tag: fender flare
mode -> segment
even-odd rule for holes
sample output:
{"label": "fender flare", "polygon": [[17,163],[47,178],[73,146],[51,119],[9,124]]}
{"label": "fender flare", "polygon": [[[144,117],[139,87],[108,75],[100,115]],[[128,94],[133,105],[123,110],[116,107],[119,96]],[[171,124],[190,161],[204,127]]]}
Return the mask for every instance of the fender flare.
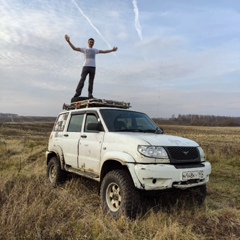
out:
{"label": "fender flare", "polygon": [[103,157],[101,163],[101,169],[105,162],[109,161],[107,160],[112,160],[117,161],[128,168],[130,174],[134,184],[136,188],[141,189],[143,189],[143,187],[140,182],[136,174],[135,170],[135,166],[136,162],[133,156],[128,153],[124,152],[114,151],[110,151],[103,155]]}
{"label": "fender flare", "polygon": [[[64,156],[62,148],[58,145],[55,145],[48,154],[49,155],[51,155],[53,153],[56,155],[59,160],[61,167],[61,169],[64,169],[65,163]],[[49,157],[47,157],[47,162],[49,159]]]}

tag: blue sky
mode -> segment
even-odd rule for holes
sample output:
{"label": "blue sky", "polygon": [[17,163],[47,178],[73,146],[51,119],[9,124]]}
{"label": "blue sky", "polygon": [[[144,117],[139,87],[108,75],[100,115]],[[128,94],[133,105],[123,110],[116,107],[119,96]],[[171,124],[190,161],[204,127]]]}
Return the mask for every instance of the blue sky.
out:
{"label": "blue sky", "polygon": [[[62,109],[63,103],[68,103],[74,94],[80,77],[83,61],[83,55],[71,49],[65,40],[63,35],[68,34],[73,44],[77,47],[86,47],[88,38],[92,37],[96,41],[94,47],[101,50],[107,50],[117,45],[118,49],[117,53],[101,54],[96,56],[97,68],[94,85],[93,97],[130,102],[133,109],[145,112],[151,117],[169,117],[180,114],[190,114],[232,116],[239,117],[240,81],[240,0],[142,0],[101,0],[97,1],[89,0],[60,0],[56,1],[44,0],[0,0],[0,112],[7,113],[14,113],[26,116],[56,116]],[[88,79],[81,95],[87,96]]]}

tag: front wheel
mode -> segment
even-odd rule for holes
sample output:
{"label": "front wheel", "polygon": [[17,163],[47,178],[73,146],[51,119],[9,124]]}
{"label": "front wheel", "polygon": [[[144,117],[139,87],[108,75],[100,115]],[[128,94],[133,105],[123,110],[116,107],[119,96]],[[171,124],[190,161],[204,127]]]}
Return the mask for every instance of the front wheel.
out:
{"label": "front wheel", "polygon": [[200,205],[203,204],[206,198],[207,193],[207,189],[206,184],[196,187],[194,187],[189,189],[190,195],[191,195],[193,200],[198,204]]}
{"label": "front wheel", "polygon": [[56,156],[55,156],[51,158],[47,166],[47,176],[48,180],[52,186],[56,187],[58,185],[64,182],[66,176],[66,172],[62,170],[59,162]]}
{"label": "front wheel", "polygon": [[102,204],[103,211],[109,214],[115,218],[119,218],[122,214],[132,219],[136,217],[138,212],[140,200],[140,195],[138,191],[135,187],[129,173],[120,169],[119,169],[108,172],[101,183],[100,193]]}

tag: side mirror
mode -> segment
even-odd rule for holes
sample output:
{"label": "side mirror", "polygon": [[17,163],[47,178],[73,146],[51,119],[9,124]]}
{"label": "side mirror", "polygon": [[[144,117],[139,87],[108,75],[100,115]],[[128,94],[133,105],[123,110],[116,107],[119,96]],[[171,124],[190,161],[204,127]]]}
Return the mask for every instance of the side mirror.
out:
{"label": "side mirror", "polygon": [[159,127],[157,127],[155,133],[160,134],[164,134],[164,132],[163,128]]}
{"label": "side mirror", "polygon": [[159,128],[162,133],[163,135],[164,133],[164,129],[160,127]]}

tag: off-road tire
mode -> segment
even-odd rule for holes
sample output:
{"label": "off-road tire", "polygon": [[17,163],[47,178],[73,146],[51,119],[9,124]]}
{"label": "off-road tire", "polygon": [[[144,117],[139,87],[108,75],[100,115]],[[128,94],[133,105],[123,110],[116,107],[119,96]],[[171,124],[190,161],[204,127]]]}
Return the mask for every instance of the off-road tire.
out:
{"label": "off-road tire", "polygon": [[207,194],[207,189],[206,185],[200,185],[202,186],[194,187],[189,189],[190,196],[192,197],[193,201],[197,203],[198,205],[202,205],[204,202],[206,198]]}
{"label": "off-road tire", "polygon": [[101,184],[100,190],[100,194],[103,211],[110,215],[114,218],[118,219],[120,216],[124,215],[132,219],[136,218],[139,209],[140,203],[140,193],[135,187],[131,178],[131,177],[127,171],[119,169],[113,170],[106,174]]}
{"label": "off-road tire", "polygon": [[55,156],[51,158],[47,166],[47,178],[50,183],[53,187],[55,187],[61,184],[65,181],[66,177],[66,172],[62,170],[59,162],[56,156]]}

